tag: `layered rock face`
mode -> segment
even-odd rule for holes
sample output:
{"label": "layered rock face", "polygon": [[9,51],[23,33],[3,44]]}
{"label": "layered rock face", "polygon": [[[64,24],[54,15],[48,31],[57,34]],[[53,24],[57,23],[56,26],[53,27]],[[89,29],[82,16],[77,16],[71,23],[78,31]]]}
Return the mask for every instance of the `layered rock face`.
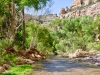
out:
{"label": "layered rock face", "polygon": [[76,8],[81,6],[81,0],[74,0],[74,1],[71,6],[71,9]]}
{"label": "layered rock face", "polygon": [[71,9],[83,6],[88,5],[90,3],[94,3],[98,0],[74,0],[74,1],[71,6]]}
{"label": "layered rock face", "polygon": [[[95,2],[96,0],[94,0],[95,3],[90,5],[88,5],[86,6],[86,5],[82,8],[82,7],[76,9],[65,14],[65,17],[71,17],[72,16],[72,17],[78,17],[78,16],[90,15],[90,16],[93,16],[95,19],[99,13],[100,14],[100,2]],[[78,6],[82,6],[78,4],[76,5],[77,2],[74,3],[72,4],[73,5],[73,7],[71,6],[73,8],[79,7]],[[87,4],[88,0],[84,0]],[[80,0],[75,0],[75,1],[78,1],[79,4]],[[75,5],[76,5],[76,6]]]}

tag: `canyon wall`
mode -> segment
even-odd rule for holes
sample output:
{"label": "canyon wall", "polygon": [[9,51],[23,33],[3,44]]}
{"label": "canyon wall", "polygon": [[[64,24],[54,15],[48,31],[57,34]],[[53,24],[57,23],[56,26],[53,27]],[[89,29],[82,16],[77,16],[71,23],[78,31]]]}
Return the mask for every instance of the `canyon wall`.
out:
{"label": "canyon wall", "polygon": [[[74,1],[71,6],[69,10],[65,15],[65,17],[72,17],[70,16],[75,17],[87,15],[93,16],[95,19],[99,13],[100,15],[100,1],[96,0],[74,0]],[[83,2],[84,5],[82,5]],[[92,1],[91,3],[89,2]]]}
{"label": "canyon wall", "polygon": [[92,3],[96,3],[98,0],[74,0],[74,1],[71,6],[70,8],[72,9],[75,8],[83,6],[85,6]]}

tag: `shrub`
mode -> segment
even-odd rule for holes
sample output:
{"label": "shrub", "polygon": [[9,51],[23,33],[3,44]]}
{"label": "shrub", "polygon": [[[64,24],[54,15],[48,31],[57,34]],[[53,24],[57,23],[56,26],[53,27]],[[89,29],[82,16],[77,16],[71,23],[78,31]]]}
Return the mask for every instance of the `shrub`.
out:
{"label": "shrub", "polygon": [[5,38],[7,39],[4,39],[0,40],[0,48],[5,48],[12,45],[12,43],[11,39]]}
{"label": "shrub", "polygon": [[56,19],[52,21],[49,25],[49,29],[52,31],[51,34],[51,35],[54,39],[54,41],[53,45],[56,49],[58,51],[69,52],[69,51],[73,52],[77,49],[80,48],[86,50],[86,47],[88,43],[93,41],[93,36],[92,27],[93,17],[89,16],[82,16],[84,17],[80,17],[74,18],[72,17],[68,19],[69,18],[63,19],[65,20]]}

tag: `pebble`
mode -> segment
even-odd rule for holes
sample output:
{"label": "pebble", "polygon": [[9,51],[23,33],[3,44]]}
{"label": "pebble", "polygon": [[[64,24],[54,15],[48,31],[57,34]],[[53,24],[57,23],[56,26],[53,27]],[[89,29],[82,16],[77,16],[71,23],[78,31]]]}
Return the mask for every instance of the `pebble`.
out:
{"label": "pebble", "polygon": [[88,56],[84,58],[76,58],[75,60],[82,62],[87,62],[95,65],[96,66],[100,66],[100,54],[93,56]]}

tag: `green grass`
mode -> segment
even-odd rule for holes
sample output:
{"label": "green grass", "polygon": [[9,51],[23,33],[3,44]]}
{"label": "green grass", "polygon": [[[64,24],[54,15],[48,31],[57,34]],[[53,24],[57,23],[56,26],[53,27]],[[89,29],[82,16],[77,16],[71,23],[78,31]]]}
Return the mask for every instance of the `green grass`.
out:
{"label": "green grass", "polygon": [[26,65],[17,66],[9,68],[11,69],[7,72],[9,73],[1,74],[0,75],[25,75],[27,73],[32,71],[33,69],[34,68],[29,65],[25,64]]}

